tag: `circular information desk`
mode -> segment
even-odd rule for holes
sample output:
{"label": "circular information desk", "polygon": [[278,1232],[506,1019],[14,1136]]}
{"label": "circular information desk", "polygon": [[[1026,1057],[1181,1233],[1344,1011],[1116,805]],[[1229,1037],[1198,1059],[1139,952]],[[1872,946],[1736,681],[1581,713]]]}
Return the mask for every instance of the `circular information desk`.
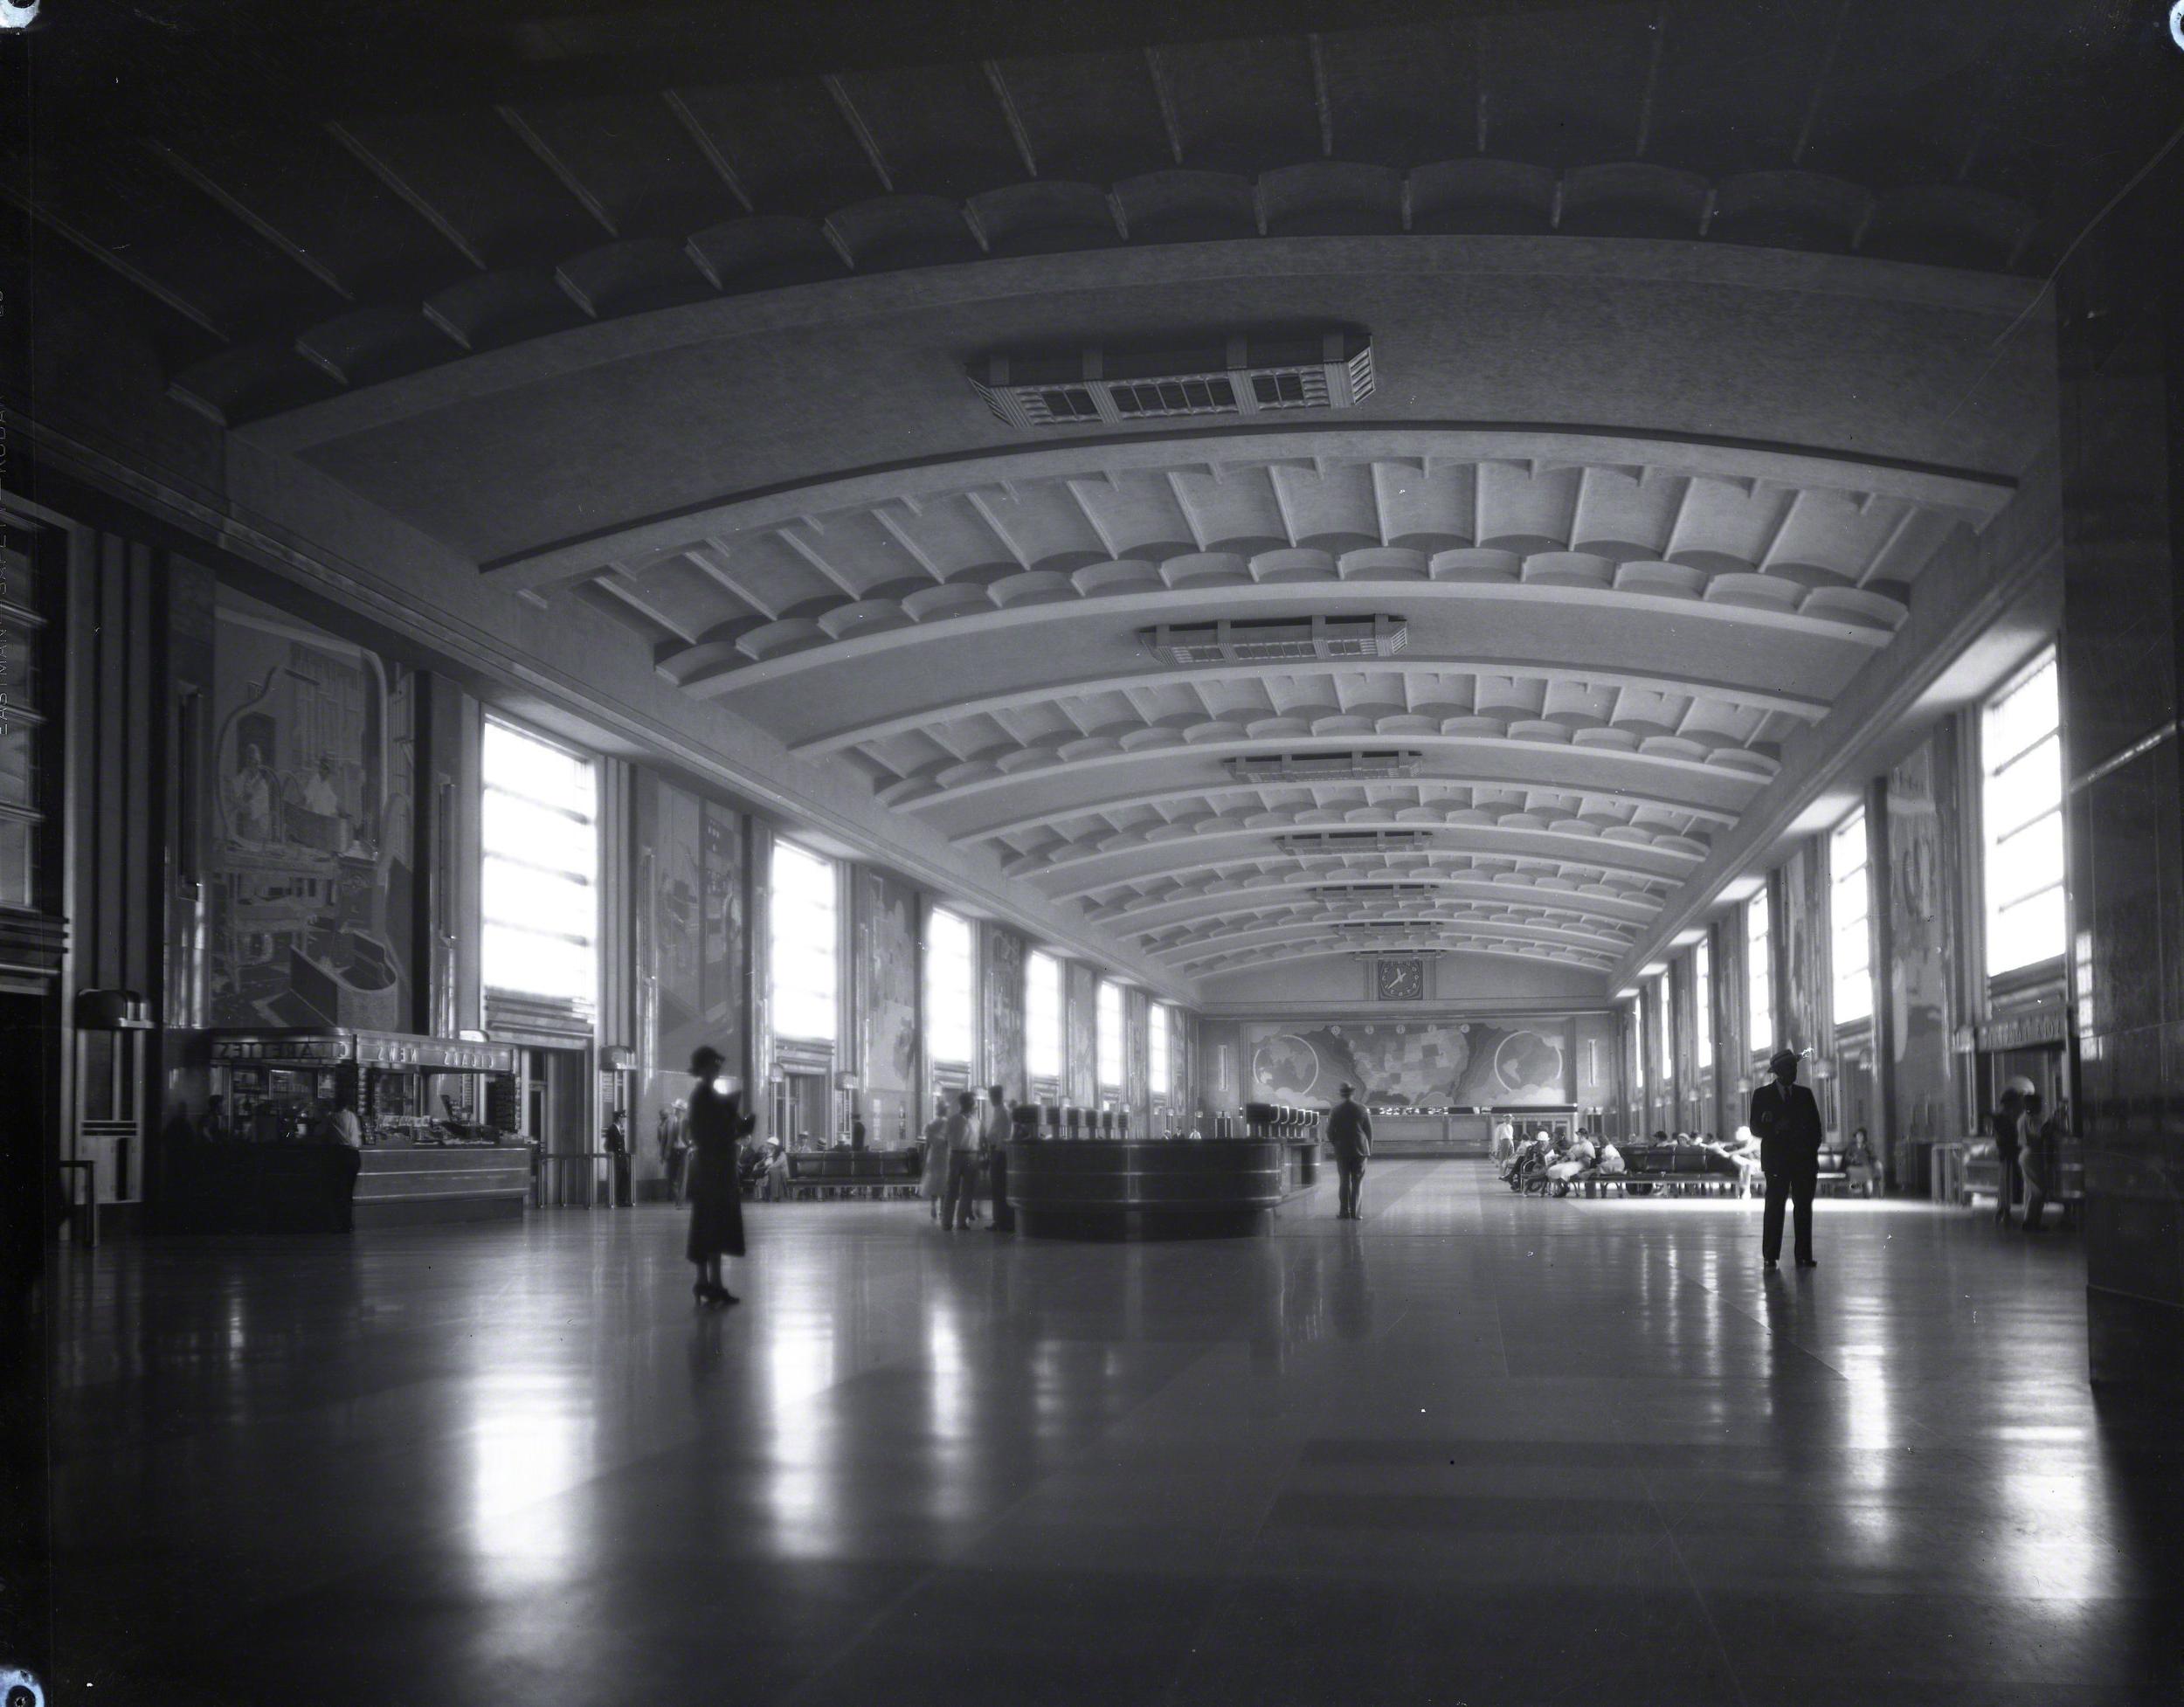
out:
{"label": "circular information desk", "polygon": [[1261,1231],[1290,1190],[1290,1162],[1282,1139],[1204,1140],[1014,1140],[1008,1143],[1006,1196],[1027,1235],[1088,1238],[1174,1238],[1234,1236]]}

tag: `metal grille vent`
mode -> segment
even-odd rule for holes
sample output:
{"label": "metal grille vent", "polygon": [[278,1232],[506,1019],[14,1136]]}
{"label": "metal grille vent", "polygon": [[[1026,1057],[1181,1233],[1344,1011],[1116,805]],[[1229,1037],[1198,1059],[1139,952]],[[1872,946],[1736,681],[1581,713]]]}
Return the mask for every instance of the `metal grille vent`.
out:
{"label": "metal grille vent", "polygon": [[1388,658],[1401,653],[1407,646],[1407,621],[1402,616],[1378,614],[1287,619],[1253,619],[1193,625],[1163,625],[1139,632],[1139,641],[1164,660],[1174,663],[1281,661],[1309,659]]}
{"label": "metal grille vent", "polygon": [[1299,333],[1247,333],[1199,344],[1154,348],[1124,347],[996,354],[972,364],[968,377],[997,418],[1024,429],[1102,423],[1117,425],[1160,418],[1351,408],[1371,395],[1377,382],[1369,336],[1343,328]]}
{"label": "metal grille vent", "polygon": [[1423,896],[1434,893],[1436,886],[1430,883],[1400,881],[1386,883],[1332,883],[1310,886],[1311,894],[1327,898],[1365,899]]}
{"label": "metal grille vent", "polygon": [[1269,783],[1339,780],[1359,781],[1406,779],[1418,776],[1424,757],[1418,751],[1385,750],[1327,754],[1298,754],[1232,758],[1225,765],[1234,781]]}
{"label": "metal grille vent", "polygon": [[1277,846],[1286,850],[1299,853],[1318,852],[1338,853],[1393,847],[1417,847],[1430,840],[1432,831],[1422,828],[1395,827],[1347,830],[1281,832],[1275,838]]}

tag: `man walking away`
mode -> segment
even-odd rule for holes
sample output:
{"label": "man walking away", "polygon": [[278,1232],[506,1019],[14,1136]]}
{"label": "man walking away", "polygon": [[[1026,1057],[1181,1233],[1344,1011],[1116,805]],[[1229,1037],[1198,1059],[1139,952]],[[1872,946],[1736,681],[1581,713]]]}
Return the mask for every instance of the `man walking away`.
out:
{"label": "man walking away", "polygon": [[2019,1168],[2024,1188],[2024,1230],[2030,1233],[2041,1232],[2047,1195],[2051,1183],[2053,1150],[2043,1119],[2042,1098],[2036,1089],[2025,1095],[2018,1121]]}
{"label": "man walking away", "polygon": [[1823,1136],[1820,1114],[1811,1089],[1797,1083],[1799,1059],[1794,1050],[1779,1050],[1768,1062],[1775,1082],[1759,1087],[1752,1094],[1749,1125],[1760,1139],[1761,1166],[1766,1181],[1763,1228],[1763,1257],[1766,1268],[1776,1268],[1780,1253],[1786,1199],[1794,1205],[1795,1260],[1800,1268],[1816,1267],[1812,1238],[1813,1206],[1818,1175],[1818,1153]]}
{"label": "man walking away", "polygon": [[945,1130],[945,1141],[948,1152],[948,1173],[942,1205],[943,1227],[952,1232],[960,1225],[969,1225],[978,1161],[980,1131],[975,1120],[976,1097],[968,1090],[957,1094],[957,1111],[948,1118]]}
{"label": "man walking away", "polygon": [[996,1084],[989,1088],[989,1104],[984,1136],[991,1186],[992,1230],[999,1233],[1014,1231],[1013,1215],[1006,1197],[1007,1154],[1006,1144],[1013,1125],[1002,1086]]}
{"label": "man walking away", "polygon": [[1338,1173],[1338,1219],[1360,1219],[1358,1202],[1363,1172],[1371,1151],[1372,1127],[1369,1114],[1353,1101],[1353,1087],[1345,1083],[1339,1088],[1340,1100],[1330,1116],[1327,1138],[1334,1154]]}

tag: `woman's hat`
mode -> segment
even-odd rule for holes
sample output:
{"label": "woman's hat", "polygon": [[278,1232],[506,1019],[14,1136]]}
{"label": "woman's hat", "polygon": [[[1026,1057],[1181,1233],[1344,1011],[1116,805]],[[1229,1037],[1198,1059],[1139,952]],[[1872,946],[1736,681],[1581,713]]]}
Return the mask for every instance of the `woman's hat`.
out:
{"label": "woman's hat", "polygon": [[690,1059],[689,1071],[696,1077],[710,1077],[725,1061],[725,1058],[721,1052],[708,1045],[702,1045],[694,1050]]}

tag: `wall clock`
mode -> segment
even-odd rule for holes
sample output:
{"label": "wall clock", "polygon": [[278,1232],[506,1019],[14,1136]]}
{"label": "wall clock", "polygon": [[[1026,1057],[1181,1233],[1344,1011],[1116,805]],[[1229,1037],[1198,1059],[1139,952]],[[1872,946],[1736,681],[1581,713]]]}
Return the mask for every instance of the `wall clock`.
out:
{"label": "wall clock", "polygon": [[1424,999],[1424,960],[1420,957],[1408,957],[1397,958],[1383,958],[1375,962],[1377,999],[1384,1001],[1416,1001]]}

